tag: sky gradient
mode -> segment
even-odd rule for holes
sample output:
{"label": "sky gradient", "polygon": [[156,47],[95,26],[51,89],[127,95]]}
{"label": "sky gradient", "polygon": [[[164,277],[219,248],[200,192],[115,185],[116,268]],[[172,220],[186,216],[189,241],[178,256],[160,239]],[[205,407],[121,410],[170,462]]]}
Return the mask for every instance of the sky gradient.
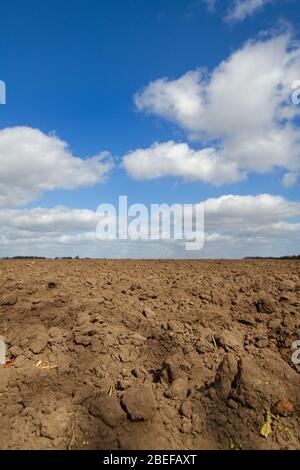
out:
{"label": "sky gradient", "polygon": [[[113,257],[208,257],[279,256],[299,253],[300,206],[299,187],[300,163],[299,130],[300,105],[292,102],[292,84],[300,79],[299,6],[297,0],[155,0],[149,1],[125,0],[69,0],[61,1],[14,0],[0,3],[0,79],[6,83],[6,104],[0,107],[0,256],[23,255]],[[127,195],[130,203],[205,203],[205,248],[197,253],[186,253],[181,242],[102,242],[96,239],[97,206],[102,203],[117,204],[119,195]]]}

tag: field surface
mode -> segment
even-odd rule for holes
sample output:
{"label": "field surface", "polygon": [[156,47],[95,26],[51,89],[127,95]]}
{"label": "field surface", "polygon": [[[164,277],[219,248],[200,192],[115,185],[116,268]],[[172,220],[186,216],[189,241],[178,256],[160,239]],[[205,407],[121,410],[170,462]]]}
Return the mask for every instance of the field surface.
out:
{"label": "field surface", "polygon": [[300,366],[292,363],[292,343],[300,338],[300,261],[159,261],[55,260],[1,260],[0,265],[0,335],[7,345],[6,365],[0,365],[0,449],[299,449],[300,427]]}

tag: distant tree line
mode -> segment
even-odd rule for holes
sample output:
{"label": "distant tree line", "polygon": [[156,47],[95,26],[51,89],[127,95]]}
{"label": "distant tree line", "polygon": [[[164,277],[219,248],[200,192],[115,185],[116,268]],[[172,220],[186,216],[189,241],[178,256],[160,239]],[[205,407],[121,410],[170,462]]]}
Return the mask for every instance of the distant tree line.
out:
{"label": "distant tree line", "polygon": [[[3,257],[0,259],[5,260],[45,260],[49,259],[62,260],[70,260],[74,259],[78,260],[81,259],[79,256],[71,257],[58,257],[52,258],[41,256],[16,256],[12,257]],[[87,257],[83,258],[82,259],[91,259]]]}
{"label": "distant tree line", "polygon": [[246,257],[243,259],[250,260],[260,260],[258,259],[267,260],[298,260],[300,259],[300,255],[294,255],[290,256],[274,257],[258,257],[260,256],[254,257]]}

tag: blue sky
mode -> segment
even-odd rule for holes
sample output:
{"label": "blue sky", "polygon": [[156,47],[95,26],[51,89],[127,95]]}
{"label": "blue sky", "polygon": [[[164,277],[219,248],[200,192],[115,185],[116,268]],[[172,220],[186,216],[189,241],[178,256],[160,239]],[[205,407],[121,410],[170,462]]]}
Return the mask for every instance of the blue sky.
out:
{"label": "blue sky", "polygon": [[[230,257],[259,254],[288,254],[298,252],[299,184],[300,161],[297,153],[298,109],[289,102],[293,116],[279,118],[288,121],[287,125],[275,122],[275,111],[287,101],[285,95],[270,109],[261,126],[262,132],[258,137],[254,126],[249,135],[245,130],[253,125],[252,120],[234,128],[250,111],[260,116],[264,104],[262,100],[255,105],[251,93],[247,101],[248,82],[241,77],[233,106],[236,112],[222,109],[229,101],[219,101],[220,114],[224,114],[224,122],[218,125],[213,93],[226,79],[230,88],[232,72],[237,76],[244,63],[255,62],[256,54],[266,65],[271,57],[278,59],[262,72],[262,79],[280,72],[279,82],[270,81],[270,87],[279,85],[288,88],[288,81],[300,80],[299,40],[300,9],[295,0],[233,0],[212,2],[197,0],[153,0],[149,1],[125,0],[67,0],[63,1],[13,0],[0,3],[0,79],[6,82],[8,103],[0,106],[0,165],[3,169],[0,190],[2,237],[0,241],[0,254],[66,254],[78,252],[82,255],[102,256],[104,248],[98,244],[66,243],[64,236],[92,233],[92,228],[68,226],[58,227],[53,221],[57,215],[57,205],[73,210],[95,211],[101,202],[117,202],[119,194],[127,194],[130,202],[153,203],[195,203],[214,198],[221,208],[225,196],[232,195],[231,204],[252,204],[254,213],[258,207],[268,215],[270,210],[275,212],[267,231],[253,219],[253,225],[246,228],[247,246],[244,238],[236,240],[243,231],[244,224],[236,217],[236,231],[230,234],[221,223],[219,227],[209,219],[220,239],[197,256],[220,256],[224,253]],[[52,135],[69,145],[62,152],[85,161],[103,151],[110,152],[110,164],[94,178],[92,166],[74,170],[72,161],[69,169],[53,160]],[[140,250],[128,243],[121,254],[125,256],[187,256],[181,249],[172,245],[167,249],[158,244],[153,251],[147,243]],[[272,148],[253,157],[247,144],[257,137],[261,141],[269,131],[272,137],[281,130],[276,147],[278,154],[272,161]],[[44,220],[50,215],[50,222],[38,230],[17,220],[24,215],[41,219],[33,210],[42,208]],[[166,148],[159,145],[172,141],[172,147],[184,154],[166,170],[164,161]],[[221,63],[240,53],[242,63],[225,71],[214,88],[214,71],[216,80]],[[201,112],[199,105],[193,116],[193,92],[197,98],[202,92],[212,100]],[[211,168],[211,157],[198,152],[214,147],[216,160]],[[198,159],[196,177],[183,167],[193,165],[194,158]],[[19,134],[20,125],[43,134]],[[290,224],[278,239],[278,224]],[[45,140],[40,154],[37,145],[40,138]],[[47,170],[54,175],[50,181],[44,181]],[[118,258],[119,249],[116,243],[111,252]],[[181,93],[192,93],[192,100],[182,102],[188,98]],[[234,124],[229,131],[225,124],[227,119]],[[151,150],[154,142],[159,146],[154,154]],[[259,198],[266,194],[271,198],[269,202]],[[187,144],[188,150],[176,146],[180,143]],[[55,183],[55,170],[59,173],[59,182]],[[64,181],[65,171],[73,174]],[[279,204],[285,207],[283,212],[277,211]],[[286,151],[291,151],[292,157],[286,158]],[[49,149],[49,160],[43,159]],[[155,89],[150,89],[151,83],[156,83]],[[248,41],[252,41],[252,47],[247,48]],[[293,66],[286,64],[289,57]],[[20,184],[20,171],[24,179]],[[190,72],[192,79],[185,80]]]}

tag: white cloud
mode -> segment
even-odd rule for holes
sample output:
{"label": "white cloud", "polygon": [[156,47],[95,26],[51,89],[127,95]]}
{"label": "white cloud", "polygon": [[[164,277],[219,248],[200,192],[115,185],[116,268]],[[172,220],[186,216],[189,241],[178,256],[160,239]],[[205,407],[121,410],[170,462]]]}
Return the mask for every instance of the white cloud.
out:
{"label": "white cloud", "polygon": [[216,228],[233,231],[236,229],[243,229],[246,227],[265,227],[270,225],[283,219],[288,219],[300,216],[300,203],[289,201],[281,196],[275,196],[268,194],[262,194],[256,196],[248,195],[244,196],[236,195],[225,195],[218,198],[210,198],[205,201],[205,211],[206,221],[209,225],[209,228]]}
{"label": "white cloud", "polygon": [[[0,256],[12,255],[72,256],[77,255],[95,257],[186,257],[191,254],[184,250],[184,242],[160,241],[100,241],[96,235],[96,226],[100,218],[94,211],[83,209],[71,209],[64,207],[40,208],[25,210],[8,209],[0,211],[1,234],[0,239]],[[298,253],[300,244],[300,203],[291,201],[279,196],[264,194],[256,196],[226,195],[216,198],[211,198],[204,201],[206,242],[203,250],[193,256],[218,258],[227,257],[241,257],[249,255],[281,255]]]}
{"label": "white cloud", "polygon": [[[262,10],[268,4],[274,3],[274,2],[279,0],[230,0],[229,3],[229,7],[226,15],[224,18],[224,20],[230,23],[234,23],[243,21],[247,18],[252,16]],[[194,5],[204,4],[207,8],[209,12],[215,12],[216,10],[217,0],[198,0]]]}
{"label": "white cloud", "polygon": [[42,233],[42,232],[63,233],[69,232],[90,230],[94,229],[100,217],[93,211],[86,209],[72,209],[62,206],[58,206],[53,208],[36,208],[28,210],[24,210],[10,209],[0,210],[0,225],[3,227],[9,227],[17,230]]}
{"label": "white cloud", "polygon": [[267,193],[255,196],[226,195],[216,198],[211,198],[204,201],[205,213],[205,243],[204,250],[198,254],[202,257],[223,258],[230,257],[259,256],[279,256],[299,254],[300,238],[300,203],[291,201],[279,196],[274,196]]}
{"label": "white cloud", "polygon": [[0,130],[0,207],[10,207],[25,204],[34,199],[45,191],[60,189],[73,189],[96,184],[104,181],[106,173],[112,168],[112,161],[106,152],[84,160],[72,155],[66,143],[54,135],[47,135],[39,130],[26,127],[15,127]]}
{"label": "white cloud", "polygon": [[185,143],[177,143],[173,141],[169,141],[164,143],[157,143],[146,149],[138,149],[125,155],[123,159],[123,166],[131,177],[137,180],[148,180],[168,176],[181,177],[188,181],[195,181],[199,180],[218,185],[225,183],[238,181],[243,179],[243,175],[239,170],[237,165],[233,162],[225,161],[214,148],[207,148],[197,151],[192,149]]}
{"label": "white cloud", "polygon": [[274,0],[234,0],[232,5],[225,19],[228,21],[242,21],[249,16],[251,16],[258,11],[268,4]]}
{"label": "white cloud", "polygon": [[205,107],[203,98],[204,90],[202,79],[204,80],[204,74],[199,71],[190,71],[178,79],[174,80],[169,80],[166,78],[159,79],[151,83],[140,92],[135,95],[134,100],[138,110],[154,114],[165,118],[178,124],[190,133],[197,133],[199,130],[199,123],[205,111]]}
{"label": "white cloud", "polygon": [[[300,108],[291,103],[292,83],[300,74],[300,44],[293,41],[289,33],[248,42],[218,66],[209,74],[203,70],[190,71],[178,79],[173,80],[164,78],[152,82],[135,96],[135,103],[138,109],[164,118],[177,124],[187,132],[189,139],[197,139],[210,147],[202,150],[206,154],[221,155],[221,163],[239,167],[239,173],[250,172],[266,173],[278,168],[287,171],[289,182],[296,181],[300,168],[299,127],[296,122],[296,118],[300,113]],[[183,178],[190,169],[185,168]],[[215,154],[210,148],[215,147]],[[191,162],[187,160],[186,167]],[[229,176],[229,183],[233,179]]]}
{"label": "white cloud", "polygon": [[211,12],[215,11],[216,5],[216,1],[218,0],[202,0],[202,2],[207,8],[209,12]]}

